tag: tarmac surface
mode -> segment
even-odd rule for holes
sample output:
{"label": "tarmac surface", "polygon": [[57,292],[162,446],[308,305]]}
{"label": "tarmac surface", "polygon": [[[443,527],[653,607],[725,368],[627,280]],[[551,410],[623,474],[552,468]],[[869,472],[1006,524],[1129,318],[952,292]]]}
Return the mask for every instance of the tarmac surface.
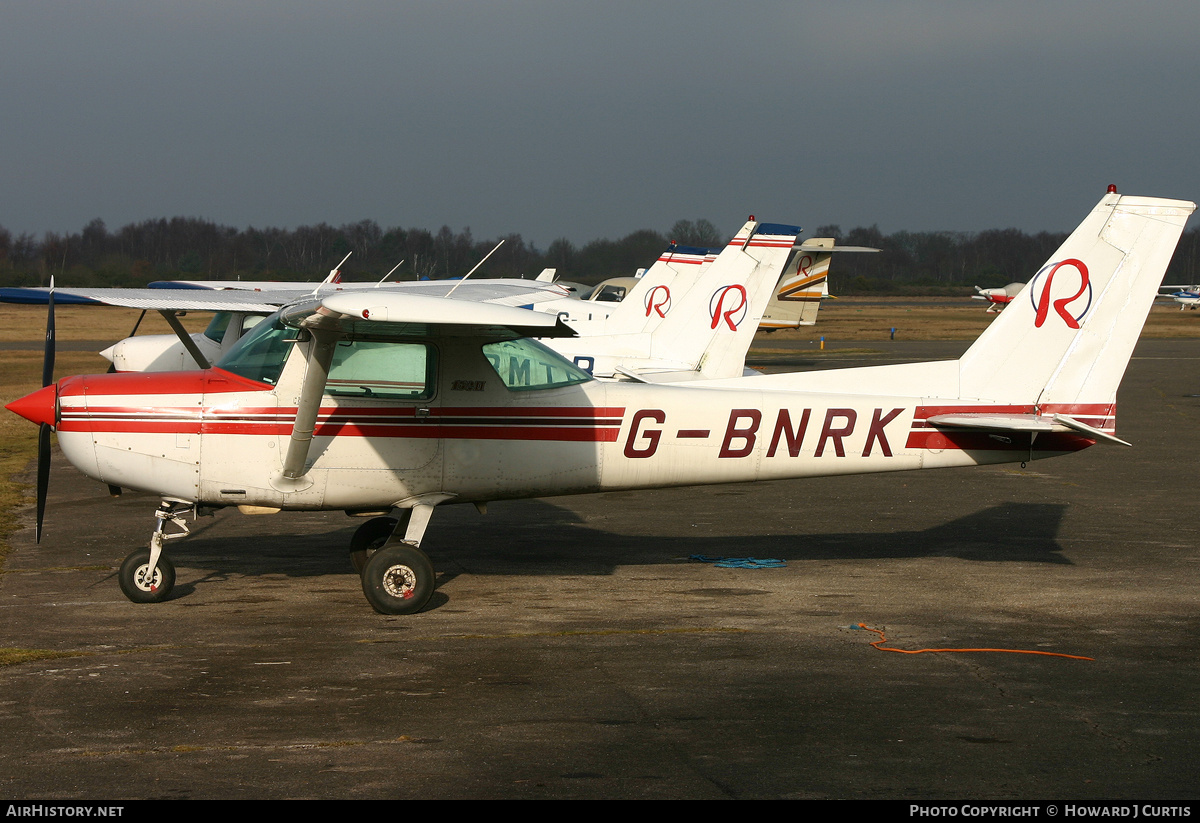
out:
{"label": "tarmac surface", "polygon": [[[1018,465],[492,503],[485,517],[467,505],[438,510],[423,544],[439,572],[439,587],[427,611],[410,617],[380,617],[365,602],[345,549],[357,521],[335,513],[248,517],[231,510],[195,522],[192,537],[167,544],[179,574],[172,600],[134,606],[119,592],[115,573],[125,554],[149,540],[156,498],[128,493],[116,500],[62,463],[56,464],[43,543],[33,546],[31,528],[16,535],[0,581],[0,645],[63,655],[0,666],[0,793],[10,799],[109,800],[148,798],[616,798],[1195,799],[1200,758],[1200,693],[1196,460],[1193,436],[1200,426],[1200,341],[1157,341],[1139,344],[1119,397],[1118,433],[1135,448],[1100,445],[1069,457]],[[769,341],[758,365],[794,369],[956,357],[966,343],[870,343],[871,353],[810,355]],[[1029,650],[1087,656],[1095,660],[994,652],[891,654],[870,647],[876,635],[847,627],[860,622],[884,630],[893,647]],[[688,560],[691,554],[785,560],[783,568],[729,569]]]}

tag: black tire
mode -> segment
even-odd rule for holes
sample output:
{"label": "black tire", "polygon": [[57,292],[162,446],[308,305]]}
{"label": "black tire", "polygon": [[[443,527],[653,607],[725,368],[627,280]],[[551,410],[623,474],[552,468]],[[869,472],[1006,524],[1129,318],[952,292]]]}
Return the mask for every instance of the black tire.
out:
{"label": "black tire", "polygon": [[149,565],[150,553],[148,549],[142,549],[133,552],[126,557],[119,570],[119,583],[122,591],[129,600],[135,603],[152,603],[165,601],[170,594],[175,582],[175,568],[165,554],[160,554],[157,562],[153,581],[147,581],[145,577]]}
{"label": "black tire", "polygon": [[350,558],[355,571],[361,575],[371,555],[386,543],[401,520],[406,524],[411,510],[405,510],[399,518],[384,516],[372,518],[358,527],[350,542]]}
{"label": "black tire", "polygon": [[381,614],[392,615],[414,614],[420,611],[427,603],[433,593],[435,585],[435,572],[428,556],[417,547],[403,543],[391,543],[374,552],[367,563],[361,577],[364,594],[375,610]]}

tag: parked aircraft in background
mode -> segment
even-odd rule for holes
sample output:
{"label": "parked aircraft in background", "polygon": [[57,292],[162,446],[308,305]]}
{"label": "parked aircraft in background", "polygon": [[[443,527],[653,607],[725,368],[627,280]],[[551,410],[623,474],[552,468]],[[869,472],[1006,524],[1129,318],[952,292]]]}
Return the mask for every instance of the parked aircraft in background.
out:
{"label": "parked aircraft in background", "polygon": [[[54,426],[66,459],[90,478],[162,496],[150,545],[127,556],[118,575],[123,592],[137,602],[161,601],[171,594],[175,571],[163,551],[164,540],[186,534],[185,515],[231,505],[255,514],[285,510],[334,510],[377,515],[359,528],[350,546],[362,558],[361,589],[377,612],[402,615],[423,609],[436,585],[435,567],[420,547],[436,506],[528,497],[1029,461],[1078,451],[1100,441],[1123,443],[1115,434],[1117,388],[1186,220],[1195,203],[1121,196],[1110,190],[1027,287],[1033,299],[1014,302],[958,360],[736,378],[671,385],[600,381],[530,337],[565,339],[575,333],[557,317],[522,308],[395,291],[350,291],[315,297],[283,309],[245,335],[215,368],[174,373],[67,377],[7,406],[45,429]],[[725,249],[739,270],[756,270],[774,250],[751,235]],[[703,324],[740,323],[753,314],[721,290]],[[168,522],[183,530],[168,536]]]}
{"label": "parked aircraft in background", "polygon": [[[173,329],[175,335],[149,335],[129,338],[104,352],[118,371],[158,371],[209,366],[239,340],[242,333],[263,317],[307,294],[316,295],[353,291],[374,291],[375,284],[334,284],[329,278],[320,284],[284,284],[277,290],[170,288],[92,288],[56,287],[54,291],[57,304],[111,306],[158,311]],[[398,290],[408,294],[437,297],[453,292],[472,300],[512,306],[534,306],[564,297],[563,290],[550,284],[514,279],[466,281],[419,281],[388,284],[383,290]],[[0,288],[0,303],[47,304],[49,288]],[[175,315],[188,311],[216,313],[204,334],[188,334]]]}
{"label": "parked aircraft in background", "polygon": [[1195,310],[1200,301],[1200,285],[1163,285],[1160,290],[1172,289],[1176,291],[1165,294],[1158,294],[1159,297],[1172,299],[1179,303],[1181,311],[1187,309]]}
{"label": "parked aircraft in background", "polygon": [[[557,315],[581,333],[580,341],[548,341],[594,376],[664,381],[742,375],[745,358],[763,310],[783,270],[800,228],[759,223],[751,218],[723,250],[671,247],[638,279],[620,304],[568,297],[542,273],[537,280],[448,280],[413,283],[334,285],[334,272],[313,293],[357,290],[378,295],[394,292],[463,297],[506,305],[521,305]],[[58,289],[59,302],[87,302],[160,309],[177,334],[128,337],[102,352],[118,371],[161,371],[210,365],[231,349],[245,332],[269,312],[297,298],[311,284],[286,284],[283,291],[183,289]],[[211,310],[223,307],[203,333],[187,335],[170,310]],[[48,293],[42,289],[0,289],[0,302],[44,302]],[[715,310],[729,315],[719,323],[711,316]]]}
{"label": "parked aircraft in background", "polygon": [[805,241],[797,248],[797,253],[789,264],[765,312],[760,328],[768,331],[814,325],[821,301],[830,297],[827,277],[833,253],[877,253],[879,249],[854,246],[835,246],[835,238],[813,238]]}
{"label": "parked aircraft in background", "polygon": [[987,313],[999,312],[1007,305],[1012,302],[1025,286],[1024,283],[1015,282],[1003,287],[985,289],[975,286],[977,294],[972,295],[972,299],[988,301]]}

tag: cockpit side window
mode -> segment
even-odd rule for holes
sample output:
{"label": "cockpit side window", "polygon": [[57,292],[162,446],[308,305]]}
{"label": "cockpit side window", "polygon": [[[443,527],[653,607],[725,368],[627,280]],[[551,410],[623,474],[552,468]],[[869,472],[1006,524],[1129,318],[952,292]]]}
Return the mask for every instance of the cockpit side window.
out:
{"label": "cockpit side window", "polygon": [[482,349],[489,362],[507,388],[513,391],[538,390],[568,386],[586,382],[592,379],[589,374],[538,342],[527,338],[485,344]]}
{"label": "cockpit side window", "polygon": [[428,399],[434,395],[436,351],[431,345],[421,342],[392,342],[361,340],[341,340],[338,344],[333,357],[326,386],[326,394],[337,396],[416,400]]}
{"label": "cockpit side window", "polygon": [[216,312],[207,327],[203,333],[205,337],[218,343],[222,342],[233,314],[229,312]]}

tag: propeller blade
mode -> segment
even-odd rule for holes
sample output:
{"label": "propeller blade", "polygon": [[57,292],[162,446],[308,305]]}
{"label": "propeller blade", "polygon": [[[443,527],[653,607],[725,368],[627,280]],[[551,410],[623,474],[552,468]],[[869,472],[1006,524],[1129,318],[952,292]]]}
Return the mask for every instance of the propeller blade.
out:
{"label": "propeller blade", "polygon": [[[40,544],[48,487],[51,452],[50,442],[51,426],[43,422],[39,427],[37,455],[35,542]],[[55,356],[54,280],[51,276],[48,304],[43,369],[43,387],[51,385],[54,381],[53,376]]]}
{"label": "propeller blade", "polygon": [[37,454],[36,508],[35,531],[35,542],[39,544],[42,531],[48,486],[50,463],[50,443],[51,427],[44,423],[39,425],[39,430]]}
{"label": "propeller blade", "polygon": [[54,299],[54,285],[52,277],[48,299],[47,323],[46,328],[43,369],[43,387],[49,385],[53,382],[53,375],[55,356],[55,330]]}

